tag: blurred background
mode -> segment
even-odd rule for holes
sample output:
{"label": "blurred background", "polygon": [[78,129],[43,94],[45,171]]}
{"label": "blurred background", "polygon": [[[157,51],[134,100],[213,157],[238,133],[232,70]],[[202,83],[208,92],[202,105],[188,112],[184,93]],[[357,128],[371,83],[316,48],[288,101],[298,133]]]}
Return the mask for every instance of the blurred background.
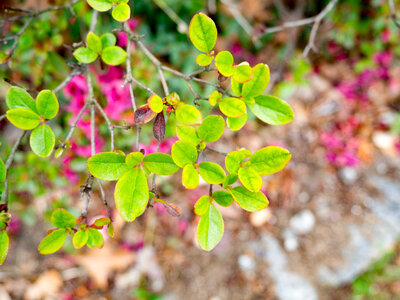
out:
{"label": "blurred background", "polygon": [[[0,299],[213,299],[280,299],[284,300],[343,299],[400,299],[400,135],[400,45],[395,13],[400,1],[372,0],[311,1],[293,0],[197,0],[189,1],[167,0],[129,1],[133,12],[128,25],[137,33],[145,35],[143,41],[162,62],[186,74],[200,68],[194,63],[198,52],[189,41],[187,30],[191,17],[199,11],[206,12],[216,22],[219,34],[216,50],[231,50],[237,63],[246,60],[252,65],[262,62],[271,66],[271,81],[267,92],[288,101],[294,110],[295,118],[291,124],[273,127],[257,121],[251,114],[247,125],[238,133],[226,130],[222,140],[212,147],[227,152],[243,146],[252,151],[268,145],[282,145],[292,153],[292,160],[282,172],[264,177],[263,191],[270,199],[270,207],[259,212],[247,213],[235,206],[220,209],[225,221],[225,233],[219,245],[209,253],[203,252],[195,242],[195,231],[198,220],[193,211],[194,202],[209,190],[207,184],[189,192],[181,186],[179,175],[159,179],[162,197],[177,205],[182,212],[180,218],[169,215],[162,206],[154,206],[132,223],[126,225],[114,211],[116,237],[107,240],[103,249],[74,250],[70,240],[61,252],[48,256],[38,255],[37,246],[51,225],[48,218],[55,208],[64,207],[78,217],[84,204],[80,202],[79,187],[87,177],[86,160],[90,155],[88,114],[82,118],[71,140],[72,147],[60,158],[42,159],[30,152],[27,137],[23,140],[9,174],[11,223],[8,231],[11,237],[9,255],[0,270]],[[32,91],[55,88],[71,72],[72,44],[81,41],[80,31],[90,25],[92,11],[84,1],[78,1],[72,8],[45,13],[34,19],[18,40],[12,59],[0,65],[0,75],[7,80],[0,83],[0,116],[6,111],[4,97],[12,81]],[[95,75],[95,94],[112,120],[120,124],[133,120],[128,88],[122,88],[124,69],[95,65],[91,70]],[[71,123],[83,105],[88,90],[83,76],[77,76],[57,95],[61,105],[59,117],[51,123],[57,137],[63,141]],[[133,45],[133,75],[156,91],[162,91],[155,66]],[[15,128],[4,119],[0,124],[0,157],[6,158],[18,134]],[[26,9],[43,9],[68,2],[59,0],[2,1],[1,5]],[[275,27],[318,15],[330,4],[330,10],[324,15],[314,39],[315,49],[309,49],[313,25]],[[184,80],[165,72],[171,90],[179,93],[183,101],[192,102],[193,97]],[[127,152],[134,151],[135,130],[118,130],[116,134],[116,148]],[[23,18],[15,22],[7,21],[7,17],[19,12],[7,14],[2,10],[2,35],[16,34],[28,20]],[[106,151],[108,130],[103,118],[97,117],[96,151]],[[96,30],[98,34],[120,28],[108,13],[100,13]],[[147,153],[155,152],[157,143],[152,136],[152,125],[143,126],[141,144]],[[89,208],[89,220],[105,214],[99,192],[95,190]],[[171,117],[161,151],[167,152],[175,140],[174,121]],[[212,90],[193,82],[193,88],[206,98]],[[0,58],[2,62],[13,41],[0,44]],[[144,90],[136,89],[138,102],[145,103],[148,96]],[[106,194],[112,207],[113,182],[106,186]],[[123,33],[116,33],[119,45],[125,48],[127,41]],[[205,101],[200,108],[205,115],[213,110]],[[217,154],[210,159],[224,163]],[[212,74],[203,78],[214,80],[216,75]]]}

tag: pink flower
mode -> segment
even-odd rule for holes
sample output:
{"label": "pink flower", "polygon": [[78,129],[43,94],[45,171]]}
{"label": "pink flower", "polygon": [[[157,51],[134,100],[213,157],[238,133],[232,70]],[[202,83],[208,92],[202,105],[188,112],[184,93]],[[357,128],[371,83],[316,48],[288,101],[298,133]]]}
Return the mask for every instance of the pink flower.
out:
{"label": "pink flower", "polygon": [[[125,48],[127,45],[128,37],[127,39],[127,34],[124,32],[118,32],[117,35],[117,45],[123,48]],[[135,31],[139,23],[139,22],[137,19],[133,19],[128,21],[128,24],[130,28],[133,32]],[[132,49],[134,49],[134,44],[132,41]]]}

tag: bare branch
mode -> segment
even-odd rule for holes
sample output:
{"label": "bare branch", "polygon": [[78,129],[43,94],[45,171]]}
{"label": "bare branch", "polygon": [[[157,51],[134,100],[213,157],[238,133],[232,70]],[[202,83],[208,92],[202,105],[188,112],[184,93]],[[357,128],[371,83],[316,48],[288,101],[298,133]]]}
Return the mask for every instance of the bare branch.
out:
{"label": "bare branch", "polygon": [[213,152],[220,154],[220,155],[227,156],[228,154],[224,152],[211,148],[208,146],[207,145],[205,149],[206,149]]}
{"label": "bare branch", "polygon": [[400,28],[400,23],[397,16],[396,11],[395,5],[393,0],[388,0],[388,3],[390,11],[391,17],[395,25]]}

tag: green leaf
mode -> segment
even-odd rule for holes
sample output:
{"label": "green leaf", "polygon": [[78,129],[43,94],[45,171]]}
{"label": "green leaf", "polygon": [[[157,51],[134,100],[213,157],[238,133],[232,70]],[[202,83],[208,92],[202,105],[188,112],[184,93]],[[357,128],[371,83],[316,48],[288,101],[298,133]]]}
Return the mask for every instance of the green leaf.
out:
{"label": "green leaf", "polygon": [[203,53],[200,53],[196,58],[196,63],[201,66],[205,66],[203,67],[210,65],[214,58],[214,56],[210,56]]}
{"label": "green leaf", "polygon": [[95,34],[93,32],[89,32],[86,38],[86,41],[88,48],[92,50],[93,52],[98,53],[102,51],[102,47],[103,48],[101,39]]}
{"label": "green leaf", "polygon": [[226,176],[225,171],[218,164],[211,162],[203,162],[199,164],[199,171],[200,175],[207,183],[214,184],[219,184],[223,182]]}
{"label": "green leaf", "polygon": [[205,214],[201,216],[198,226],[197,231],[197,237],[200,247],[205,250],[208,251],[212,250],[219,242],[223,236],[224,228],[224,224],[222,216],[214,205],[210,205],[209,208]]}
{"label": "green leaf", "polygon": [[98,55],[97,53],[90,49],[85,47],[79,47],[73,52],[73,56],[80,62],[87,64],[94,62],[97,59]]}
{"label": "green leaf", "polygon": [[242,90],[243,84],[236,81],[235,80],[231,80],[231,87],[232,91],[235,95],[239,97],[240,96],[242,95]]}
{"label": "green leaf", "polygon": [[122,63],[126,60],[127,54],[123,49],[117,46],[111,46],[104,49],[103,50],[101,56],[102,59],[106,64],[116,66],[114,65],[118,65]]}
{"label": "green leaf", "polygon": [[230,185],[234,184],[238,179],[238,175],[236,174],[228,174],[223,184],[223,188],[226,188]]}
{"label": "green leaf", "polygon": [[195,204],[194,209],[195,214],[199,215],[200,216],[204,215],[208,210],[211,204],[212,200],[210,196],[208,195],[203,195],[197,200]]}
{"label": "green leaf", "polygon": [[267,65],[260,63],[253,68],[253,77],[250,81],[243,84],[242,93],[243,97],[255,97],[260,95],[264,92],[268,85],[270,80],[270,71]]}
{"label": "green leaf", "polygon": [[250,167],[248,168],[243,168],[241,167],[238,172],[238,176],[242,184],[249,190],[253,192],[258,192],[261,190],[262,184],[262,179],[258,173]]}
{"label": "green leaf", "polygon": [[293,111],[289,105],[284,101],[276,97],[268,95],[261,95],[255,98],[255,104],[249,105],[250,110],[261,120],[266,123],[273,125],[280,125],[288,123],[292,121],[294,117]]}
{"label": "green leaf", "polygon": [[50,119],[54,118],[57,114],[59,110],[59,104],[56,96],[52,91],[48,90],[42,90],[38,95],[36,99],[36,104],[37,112],[41,115],[46,119]]}
{"label": "green leaf", "polygon": [[100,38],[102,46],[102,49],[104,49],[111,46],[115,46],[116,44],[116,38],[114,34],[110,33],[106,33],[102,35],[101,34]]}
{"label": "green leaf", "polygon": [[51,216],[51,222],[55,227],[60,228],[71,228],[75,227],[76,223],[76,219],[71,213],[64,209],[60,208],[59,208],[55,210],[54,210]]}
{"label": "green leaf", "polygon": [[143,158],[143,153],[141,152],[132,152],[127,155],[125,161],[128,166],[129,167],[131,168],[136,166],[137,165],[141,162],[142,162]]}
{"label": "green leaf", "polygon": [[116,20],[120,22],[124,22],[127,21],[130,17],[131,11],[129,5],[125,3],[120,3],[113,9],[112,13],[112,17]]}
{"label": "green leaf", "polygon": [[58,229],[53,231],[43,239],[39,245],[38,249],[40,254],[46,255],[51,254],[59,250],[63,245],[66,239],[67,235],[67,230],[65,229]]}
{"label": "green leaf", "polygon": [[230,173],[237,173],[241,165],[245,158],[251,156],[251,152],[248,150],[240,150],[236,151],[229,152],[225,159],[225,166],[226,170]]}
{"label": "green leaf", "polygon": [[18,128],[25,130],[29,130],[33,129],[38,126],[41,120],[39,115],[38,115],[30,109],[16,108],[17,109],[12,109],[7,111],[6,116],[9,121],[15,126]]}
{"label": "green leaf", "polygon": [[55,136],[52,130],[48,125],[44,124],[42,124],[34,129],[31,133],[30,138],[30,146],[33,152],[37,155],[41,157],[48,157],[52,152],[55,145]]}
{"label": "green leaf", "polygon": [[76,249],[80,249],[81,248],[87,243],[89,235],[87,230],[78,230],[74,235],[72,240],[73,244]]}
{"label": "green leaf", "polygon": [[261,192],[252,192],[248,190],[244,187],[243,186],[239,186],[232,189],[231,192],[236,201],[244,210],[252,212],[261,210],[267,207],[269,203],[267,197]]}
{"label": "green leaf", "polygon": [[97,230],[93,228],[89,228],[88,231],[88,235],[87,246],[90,248],[94,248],[95,246],[99,248],[102,248],[104,243],[102,234]]}
{"label": "green leaf", "polygon": [[234,201],[233,197],[229,192],[220,190],[221,191],[215,191],[212,195],[215,201],[220,205],[224,207],[226,207],[230,206],[233,202]]}
{"label": "green leaf", "polygon": [[227,124],[229,128],[233,131],[237,131],[241,129],[246,124],[247,120],[247,113],[241,117],[233,118],[228,117],[227,120]]}
{"label": "green leaf", "polygon": [[220,91],[214,90],[216,91],[213,91],[210,95],[208,100],[210,105],[213,106],[215,106],[220,99],[222,98],[222,93],[218,92]]}
{"label": "green leaf", "polygon": [[181,141],[177,141],[172,145],[171,152],[172,157],[176,165],[182,168],[188,164],[192,164],[192,163],[196,162],[198,154],[195,146],[188,142]]}
{"label": "green leaf", "polygon": [[31,110],[36,113],[37,113],[36,105],[34,100],[24,89],[17,87],[11,87],[8,91],[6,95],[6,100],[7,106],[11,109],[22,108]]}
{"label": "green leaf", "polygon": [[159,112],[163,111],[163,102],[162,98],[157,95],[152,95],[152,96],[148,98],[148,103],[152,111],[156,113],[161,113]]}
{"label": "green leaf", "polygon": [[178,121],[179,122],[186,125],[198,125],[202,123],[202,117],[201,113],[197,108],[192,105],[186,104],[179,106],[176,110],[176,117]]}
{"label": "green leaf", "polygon": [[87,162],[87,166],[90,173],[95,177],[104,180],[110,180],[108,181],[118,180],[125,173],[129,170],[129,168],[125,161],[126,159],[125,155],[115,152],[102,152],[104,153],[99,153],[89,158]]}
{"label": "green leaf", "polygon": [[197,134],[197,132],[195,128],[185,125],[178,125],[176,128],[176,132],[177,136],[181,141],[185,141],[190,143],[195,146],[197,146],[200,142],[200,140]]}
{"label": "green leaf", "polygon": [[249,64],[246,62],[242,62],[242,63],[236,66],[235,65],[234,71],[232,77],[233,80],[239,82],[239,83],[243,83],[247,82],[251,80],[253,76],[253,71]]}
{"label": "green leaf", "polygon": [[112,7],[112,2],[108,0],[87,0],[88,4],[94,9],[98,11],[103,12],[110,10]]}
{"label": "green leaf", "polygon": [[233,117],[231,118],[240,117],[247,113],[246,112],[246,105],[241,99],[230,97],[227,98],[223,98],[219,103],[219,107],[222,113],[228,117]]}
{"label": "green leaf", "polygon": [[291,159],[291,155],[288,150],[277,146],[268,146],[270,147],[265,147],[255,152],[249,159],[251,166],[258,174],[263,175],[267,175],[275,173],[283,169]]}
{"label": "green leaf", "polygon": [[222,135],[224,131],[225,125],[224,119],[221,116],[211,115],[204,119],[201,125],[199,126],[198,131],[198,135],[201,140],[205,142],[214,142],[218,140]]}
{"label": "green leaf", "polygon": [[195,189],[199,184],[199,175],[193,164],[188,164],[183,168],[182,175],[182,183],[185,187],[187,189]]}
{"label": "green leaf", "polygon": [[142,169],[140,168],[136,168],[125,173],[118,181],[116,185],[114,194],[116,206],[118,211],[123,219],[128,222],[132,222],[135,218],[141,215],[146,209],[149,197],[149,193],[147,179]]}
{"label": "green leaf", "polygon": [[218,70],[223,76],[228,77],[232,76],[234,72],[234,59],[232,55],[229,51],[223,51],[218,53],[215,60],[215,64]]}
{"label": "green leaf", "polygon": [[174,162],[171,156],[163,153],[152,153],[147,155],[146,155],[143,160],[145,167],[151,172],[158,175],[169,175],[173,174],[179,170],[179,168]]}
{"label": "green leaf", "polygon": [[6,175],[7,175],[7,171],[4,163],[2,159],[0,159],[0,183],[5,181]]}
{"label": "green leaf", "polygon": [[103,217],[102,218],[96,219],[94,223],[94,225],[99,227],[103,227],[103,226],[111,223],[111,220],[109,218]]}
{"label": "green leaf", "polygon": [[0,232],[0,265],[2,265],[7,255],[9,246],[9,238],[7,232],[4,230]]}
{"label": "green leaf", "polygon": [[200,51],[208,53],[214,48],[216,42],[217,36],[217,30],[215,24],[211,18],[202,13],[197,13],[192,19],[189,26],[189,37],[195,47]]}

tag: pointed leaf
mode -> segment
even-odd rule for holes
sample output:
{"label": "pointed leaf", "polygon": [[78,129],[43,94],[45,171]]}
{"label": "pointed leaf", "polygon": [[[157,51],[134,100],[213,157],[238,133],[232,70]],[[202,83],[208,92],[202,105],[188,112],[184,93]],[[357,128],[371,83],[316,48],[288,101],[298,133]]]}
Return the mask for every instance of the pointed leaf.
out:
{"label": "pointed leaf", "polygon": [[51,216],[51,222],[55,227],[60,228],[71,228],[75,227],[76,223],[76,219],[71,213],[64,209],[60,208],[59,208],[55,210],[54,211]]}
{"label": "pointed leaf", "polygon": [[201,140],[205,142],[214,142],[218,140],[222,135],[224,131],[225,127],[225,123],[223,118],[221,116],[211,115],[204,119],[202,123],[199,127],[198,130],[198,135]]}
{"label": "pointed leaf", "polygon": [[6,95],[6,100],[7,106],[11,109],[22,108],[31,110],[36,113],[37,113],[36,106],[34,99],[30,96],[30,94],[23,89],[18,87],[11,87],[8,91]]}
{"label": "pointed leaf", "polygon": [[265,147],[255,152],[249,159],[251,166],[258,174],[263,175],[267,175],[275,173],[283,169],[291,159],[291,155],[288,150],[277,146],[268,146],[270,147]]}
{"label": "pointed leaf", "polygon": [[40,254],[46,255],[54,253],[60,249],[63,245],[66,239],[67,235],[67,230],[65,229],[58,229],[53,231],[43,239],[39,245],[38,249]]}
{"label": "pointed leaf", "polygon": [[261,95],[255,98],[255,104],[249,105],[250,110],[256,115],[259,119],[268,124],[275,125],[280,125],[288,123],[292,121],[294,116],[293,112],[290,106],[284,101],[276,97],[267,95]]}
{"label": "pointed leaf", "polygon": [[147,155],[146,155],[143,160],[145,167],[151,172],[155,174],[162,175],[170,175],[178,171],[179,167],[175,164],[171,156],[163,153],[152,153]]}
{"label": "pointed leaf", "polygon": [[252,192],[248,190],[244,187],[243,186],[239,186],[237,187],[236,187],[231,190],[232,194],[239,206],[243,208],[244,210],[252,212],[261,210],[267,207],[269,203],[267,197],[261,192]]}
{"label": "pointed leaf", "polygon": [[189,37],[193,44],[199,51],[209,53],[214,47],[216,42],[217,36],[217,30],[214,22],[209,17],[202,13],[197,13],[192,19],[189,26]]}
{"label": "pointed leaf", "polygon": [[224,229],[224,225],[222,216],[214,205],[210,205],[208,210],[200,219],[198,226],[197,233],[197,237],[200,247],[205,250],[208,251],[212,250],[219,242],[223,235]]}
{"label": "pointed leaf", "polygon": [[89,158],[87,164],[88,169],[91,174],[95,177],[104,180],[111,180],[109,181],[117,180],[125,173],[129,170],[129,168],[125,161],[126,159],[125,155],[115,152],[102,152],[104,153],[99,153]]}
{"label": "pointed leaf", "polygon": [[52,130],[48,125],[44,124],[42,124],[36,128],[31,132],[30,139],[30,144],[32,151],[36,154],[41,157],[46,157],[50,155],[55,145],[55,138],[54,134]]}
{"label": "pointed leaf", "polygon": [[199,164],[199,171],[200,175],[207,183],[214,184],[219,184],[223,182],[226,176],[225,171],[218,164],[210,162],[203,162]]}
{"label": "pointed leaf", "polygon": [[39,115],[29,109],[17,108],[16,109],[12,109],[7,111],[6,116],[9,121],[15,126],[18,128],[25,130],[29,130],[33,129],[38,126],[41,120]]}

